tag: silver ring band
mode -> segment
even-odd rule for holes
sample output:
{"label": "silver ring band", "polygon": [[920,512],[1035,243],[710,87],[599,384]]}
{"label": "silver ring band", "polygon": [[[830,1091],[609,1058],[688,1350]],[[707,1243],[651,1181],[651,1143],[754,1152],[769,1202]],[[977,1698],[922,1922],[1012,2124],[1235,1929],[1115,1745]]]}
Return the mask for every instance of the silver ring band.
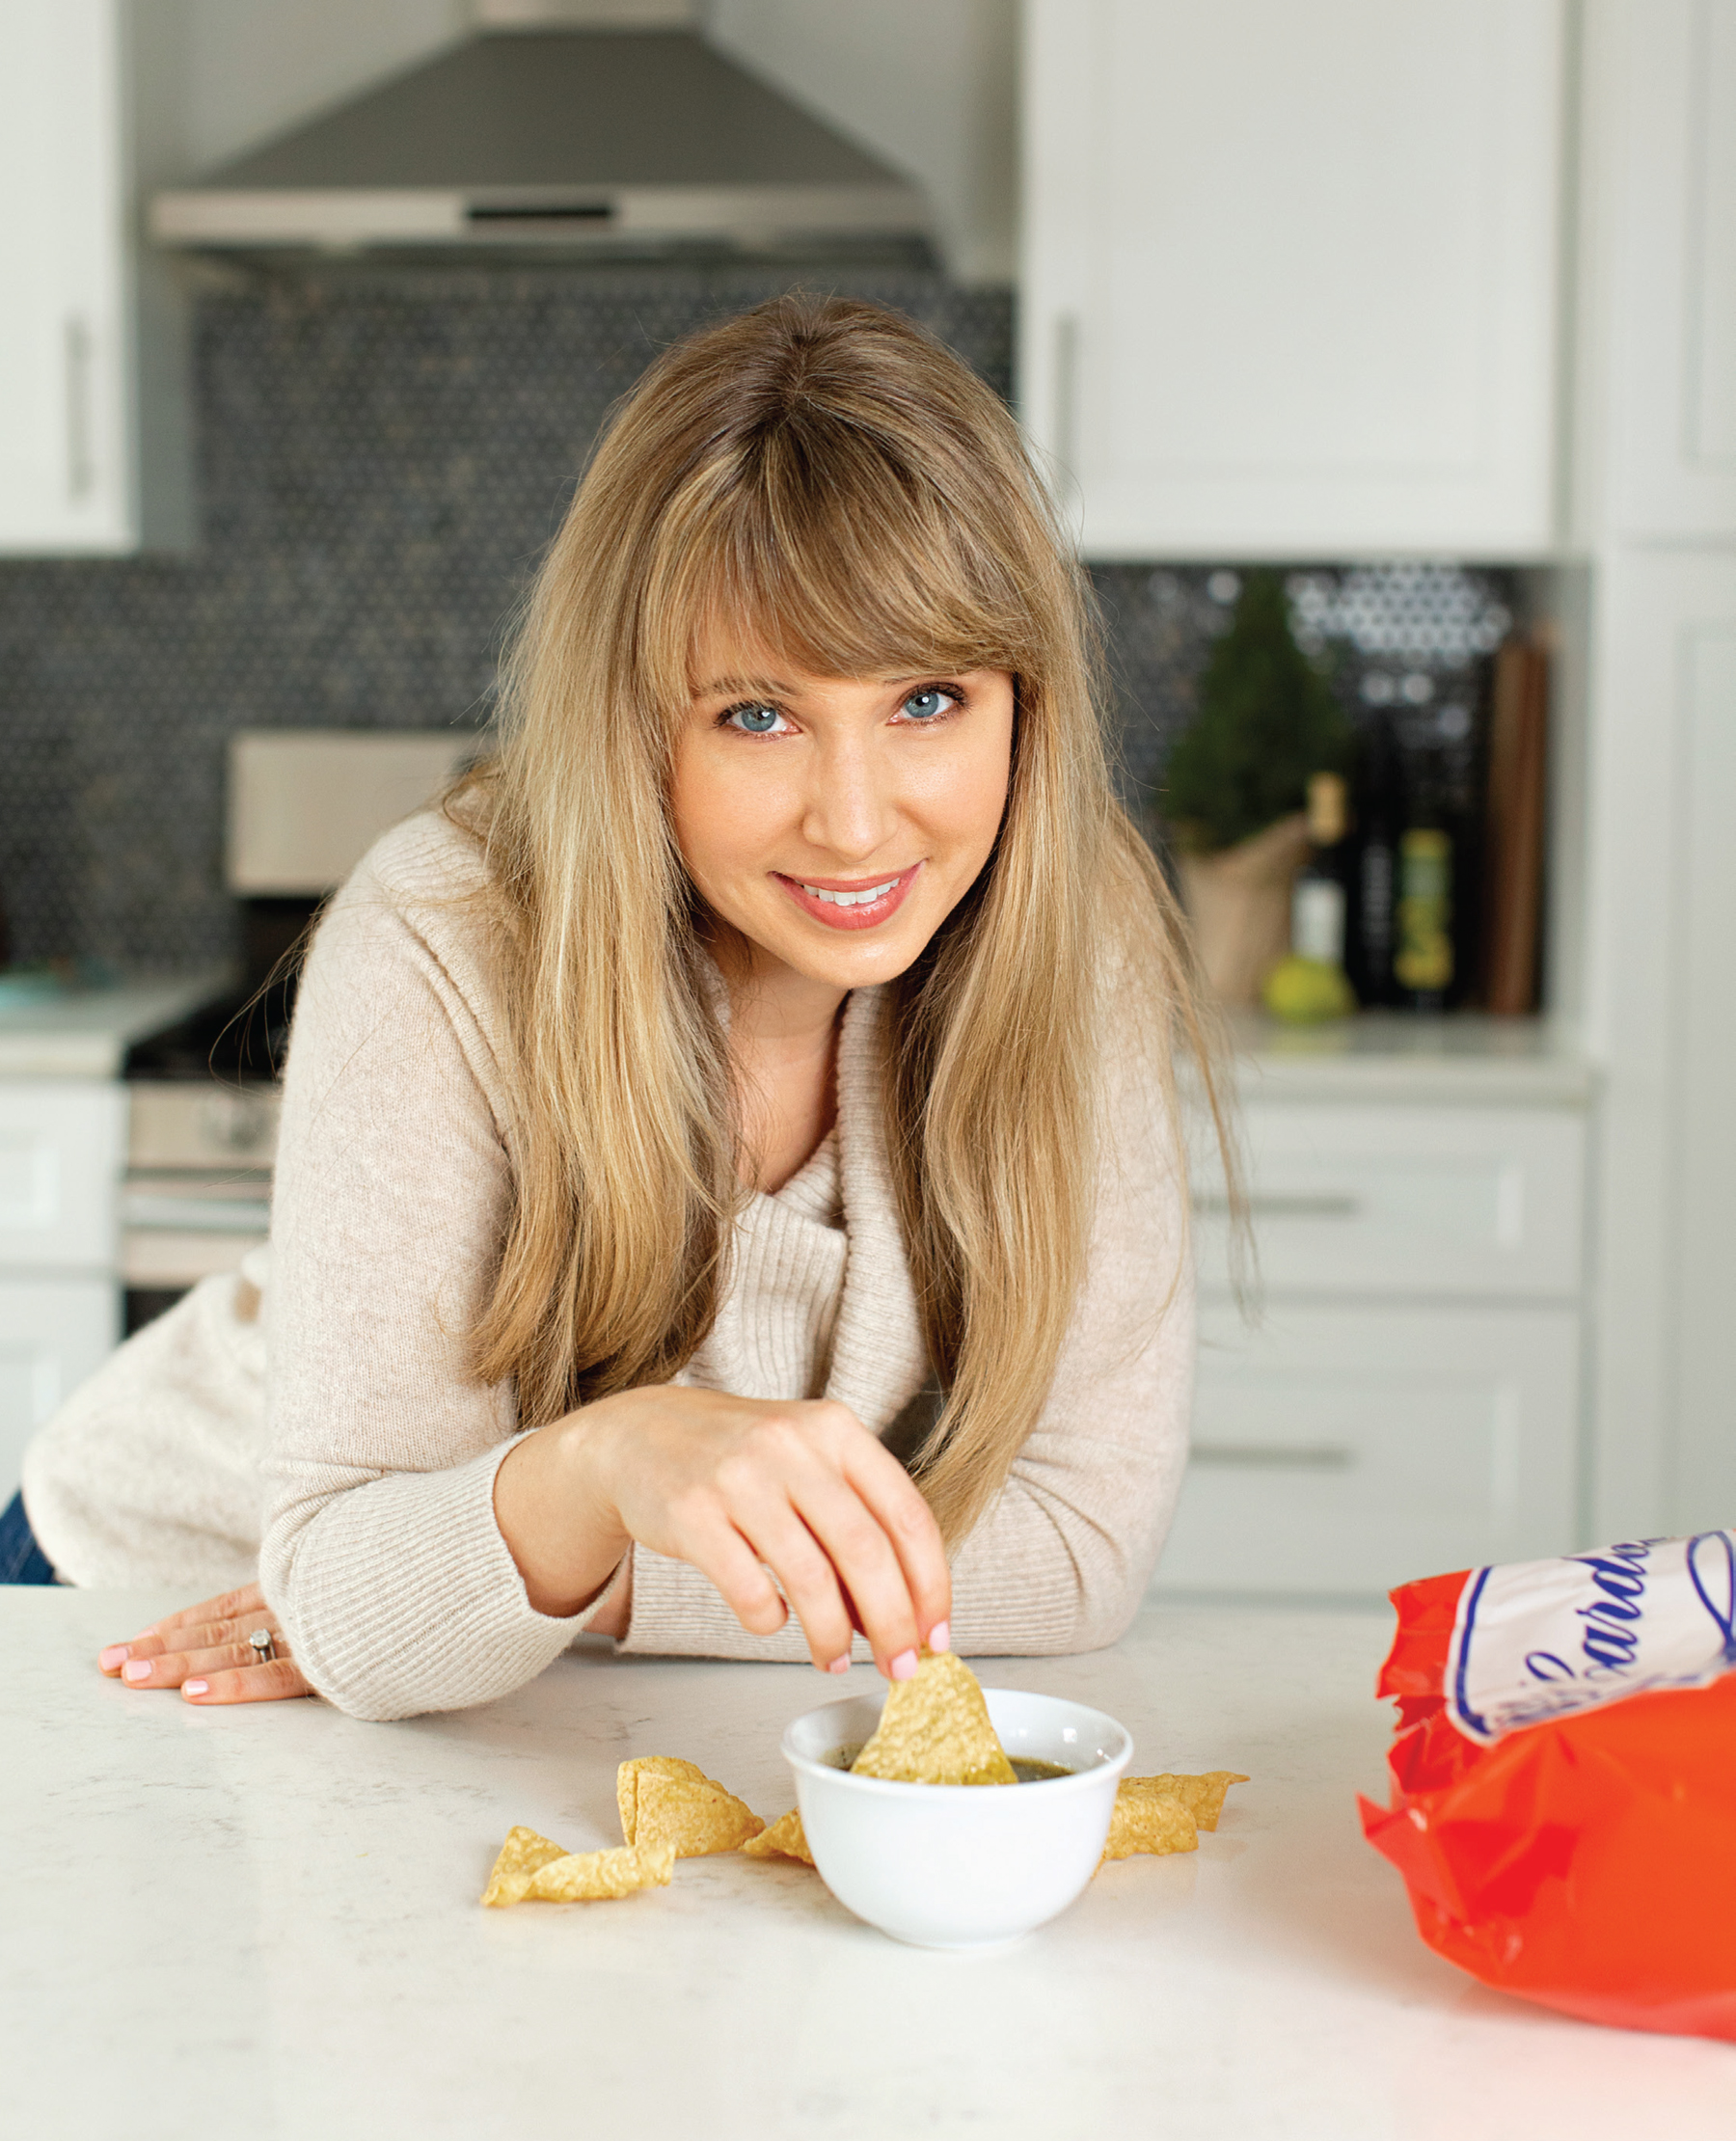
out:
{"label": "silver ring band", "polygon": [[276,1658],[274,1640],[271,1630],[266,1629],[257,1629],[251,1633],[247,1640],[255,1654],[255,1663],[270,1662]]}

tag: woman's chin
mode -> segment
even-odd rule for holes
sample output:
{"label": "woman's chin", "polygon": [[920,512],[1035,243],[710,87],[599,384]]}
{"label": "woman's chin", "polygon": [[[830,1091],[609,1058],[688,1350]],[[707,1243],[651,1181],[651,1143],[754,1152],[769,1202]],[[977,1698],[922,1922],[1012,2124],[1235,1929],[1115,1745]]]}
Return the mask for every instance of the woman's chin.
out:
{"label": "woman's chin", "polygon": [[913,919],[900,915],[879,928],[865,931],[831,931],[818,924],[771,933],[757,941],[760,952],[809,981],[848,990],[888,981],[905,972],[918,959],[932,933],[911,925]]}

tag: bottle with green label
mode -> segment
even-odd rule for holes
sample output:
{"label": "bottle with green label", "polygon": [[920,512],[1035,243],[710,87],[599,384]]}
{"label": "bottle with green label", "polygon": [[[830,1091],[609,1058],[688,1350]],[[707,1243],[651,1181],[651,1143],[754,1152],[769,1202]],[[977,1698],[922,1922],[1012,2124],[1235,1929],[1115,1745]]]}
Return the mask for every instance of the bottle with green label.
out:
{"label": "bottle with green label", "polygon": [[1416,801],[1397,846],[1393,974],[1402,1004],[1421,1012],[1443,1011],[1455,978],[1453,893],[1454,845],[1435,782],[1424,779],[1417,784]]}

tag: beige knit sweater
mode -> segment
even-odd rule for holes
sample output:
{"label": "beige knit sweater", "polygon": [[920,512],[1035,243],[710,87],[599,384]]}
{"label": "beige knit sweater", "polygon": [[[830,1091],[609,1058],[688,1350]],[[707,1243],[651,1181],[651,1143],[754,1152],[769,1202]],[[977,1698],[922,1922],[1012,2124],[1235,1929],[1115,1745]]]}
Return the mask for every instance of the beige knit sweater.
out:
{"label": "beige knit sweater", "polygon": [[[73,1583],[245,1581],[255,1562],[308,1678],[345,1711],[378,1720],[485,1701],[530,1680],[584,1627],[533,1610],[493,1517],[493,1475],[518,1430],[510,1386],[480,1386],[464,1369],[461,1340],[482,1302],[508,1196],[501,1009],[484,929],[463,896],[480,881],[475,848],[442,819],[424,814],[387,835],[360,867],[320,926],[304,976],[285,1084],[269,1253],[241,1278],[211,1282],[124,1347],[45,1429],[27,1454],[24,1494],[34,1529],[59,1573]],[[1138,1065],[1116,1068],[1090,1270],[1044,1410],[998,1500],[955,1558],[954,1645],[967,1654],[1064,1652],[1112,1641],[1131,1618],[1167,1528],[1184,1461],[1193,1355],[1192,1291],[1180,1260],[1180,1201],[1154,1077]],[[837,1130],[781,1192],[748,1201],[715,1328],[679,1379],[764,1398],[829,1396],[880,1434],[908,1432],[931,1382],[880,1130],[875,1049],[880,992],[849,999],[839,1047]],[[769,1640],[747,1635],[696,1569],[636,1547],[626,1650],[800,1661],[807,1650],[794,1622]]]}

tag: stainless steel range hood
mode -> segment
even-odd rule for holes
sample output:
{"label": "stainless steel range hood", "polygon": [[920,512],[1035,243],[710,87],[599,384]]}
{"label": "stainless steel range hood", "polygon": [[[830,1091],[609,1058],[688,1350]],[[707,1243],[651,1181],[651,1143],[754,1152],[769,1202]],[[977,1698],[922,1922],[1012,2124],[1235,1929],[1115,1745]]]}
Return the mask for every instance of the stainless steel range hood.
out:
{"label": "stainless steel range hood", "polygon": [[489,29],[188,186],[155,195],[149,219],[152,237],[174,247],[355,247],[551,244],[608,253],[696,244],[749,249],[841,237],[917,237],[931,229],[922,193],[712,47],[693,29],[543,28]]}

